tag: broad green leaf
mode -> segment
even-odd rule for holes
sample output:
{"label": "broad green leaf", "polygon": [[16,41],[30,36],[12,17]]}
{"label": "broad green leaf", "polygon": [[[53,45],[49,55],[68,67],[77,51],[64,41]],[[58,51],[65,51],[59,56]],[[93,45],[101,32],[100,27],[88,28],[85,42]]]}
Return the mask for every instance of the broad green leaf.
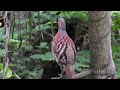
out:
{"label": "broad green leaf", "polygon": [[47,42],[41,42],[40,44],[40,48],[44,48],[47,44]]}
{"label": "broad green leaf", "polygon": [[37,23],[38,22],[38,18],[34,18],[34,23]]}
{"label": "broad green leaf", "polygon": [[13,39],[9,39],[9,43],[15,42],[16,44],[16,42],[19,43],[21,41]]}
{"label": "broad green leaf", "polygon": [[8,68],[7,67],[6,74],[6,78],[10,78],[12,75],[12,71]]}
{"label": "broad green leaf", "polygon": [[38,12],[34,12],[33,18],[34,17],[38,17]]}
{"label": "broad green leaf", "polygon": [[46,54],[45,52],[45,56],[49,59],[42,59],[45,60],[51,60],[49,61],[53,60],[53,57],[52,52],[47,52]]}
{"label": "broad green leaf", "polygon": [[49,60],[49,61],[53,60],[53,57],[51,52],[48,52],[44,54],[37,54],[30,56],[31,58],[36,59]]}
{"label": "broad green leaf", "polygon": [[81,70],[80,66],[79,68],[80,64],[80,63],[75,63],[75,71],[76,69],[79,73]]}
{"label": "broad green leaf", "polygon": [[33,55],[29,56],[34,59],[41,59],[41,54],[35,54]]}
{"label": "broad green leaf", "polygon": [[[6,78],[10,78],[12,75],[12,70],[7,67],[6,72]],[[3,65],[4,64],[0,63],[0,73],[3,73]]]}
{"label": "broad green leaf", "polygon": [[36,31],[39,31],[40,27],[39,29],[39,25],[38,24],[35,28]]}

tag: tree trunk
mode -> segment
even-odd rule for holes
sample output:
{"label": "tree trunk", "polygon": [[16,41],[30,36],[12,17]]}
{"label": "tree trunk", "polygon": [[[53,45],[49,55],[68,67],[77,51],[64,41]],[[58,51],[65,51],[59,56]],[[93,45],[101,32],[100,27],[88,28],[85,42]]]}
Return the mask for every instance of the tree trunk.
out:
{"label": "tree trunk", "polygon": [[114,79],[115,77],[115,67],[112,56],[111,45],[111,21],[110,12],[106,11],[89,11],[89,39],[90,56],[91,62],[90,66],[91,68],[92,74],[95,79]]}

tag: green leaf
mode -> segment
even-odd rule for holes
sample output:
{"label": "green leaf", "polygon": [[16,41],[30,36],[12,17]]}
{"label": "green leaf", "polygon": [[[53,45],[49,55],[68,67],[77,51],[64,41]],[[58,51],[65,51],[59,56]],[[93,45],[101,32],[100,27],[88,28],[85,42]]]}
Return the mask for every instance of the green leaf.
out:
{"label": "green leaf", "polygon": [[38,17],[38,12],[34,12],[33,17]]}
{"label": "green leaf", "polygon": [[79,51],[77,56],[77,60],[78,62],[89,63],[90,61],[90,56],[89,51]]}
{"label": "green leaf", "polygon": [[79,73],[82,69],[82,68],[86,69],[84,68],[89,68],[89,65],[82,63],[80,63],[76,62],[75,65],[75,70],[79,71]]}
{"label": "green leaf", "polygon": [[[6,77],[7,79],[11,77],[12,75],[12,70],[7,67],[6,72]],[[3,73],[3,65],[4,64],[0,63],[0,73]]]}
{"label": "green leaf", "polygon": [[50,27],[52,26],[48,25],[41,24],[40,27],[41,30],[46,30],[52,28]]}
{"label": "green leaf", "polygon": [[47,42],[41,42],[40,44],[40,48],[44,48],[47,44]]}
{"label": "green leaf", "polygon": [[41,59],[41,54],[36,54],[34,55],[29,56],[34,59]]}
{"label": "green leaf", "polygon": [[69,19],[71,18],[68,12],[69,11],[66,11],[64,12],[66,17]]}
{"label": "green leaf", "polygon": [[9,66],[13,66],[12,67],[17,65],[15,64],[10,64],[9,62]]}
{"label": "green leaf", "polygon": [[53,57],[52,52],[48,52],[44,54],[46,55],[44,56],[47,57],[42,60],[51,60],[49,61],[53,60]]}
{"label": "green leaf", "polygon": [[79,67],[81,65],[79,63],[75,63],[75,71],[76,69],[79,73],[82,69]]}
{"label": "green leaf", "polygon": [[39,26],[38,24],[35,28],[36,31],[39,31]]}
{"label": "green leaf", "polygon": [[12,71],[8,68],[7,67],[6,74],[6,78],[10,78],[12,75]]}
{"label": "green leaf", "polygon": [[13,39],[9,39],[9,43],[16,42],[14,43],[19,43],[21,41]]}
{"label": "green leaf", "polygon": [[38,23],[38,18],[34,18],[34,23]]}
{"label": "green leaf", "polygon": [[62,10],[61,13],[60,12],[59,17],[64,17],[64,12]]}
{"label": "green leaf", "polygon": [[30,56],[30,57],[34,59],[38,59],[39,61],[39,59],[46,60],[50,61],[53,60],[53,56],[51,52],[48,52],[44,54],[37,54]]}

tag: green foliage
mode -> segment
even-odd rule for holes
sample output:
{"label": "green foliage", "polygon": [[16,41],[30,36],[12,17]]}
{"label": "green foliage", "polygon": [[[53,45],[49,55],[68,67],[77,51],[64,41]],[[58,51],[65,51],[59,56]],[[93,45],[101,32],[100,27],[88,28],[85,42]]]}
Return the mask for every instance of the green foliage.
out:
{"label": "green foliage", "polygon": [[24,72],[19,72],[19,76],[20,76],[26,79],[34,79],[32,78],[37,79],[41,79],[42,73],[43,73],[43,69],[39,66],[37,66],[32,70],[26,70],[25,68]]}
{"label": "green foliage", "polygon": [[30,56],[31,58],[39,60],[39,59],[42,60],[49,60],[49,61],[53,60],[53,57],[51,52],[48,52],[44,54],[37,54]]}
{"label": "green foliage", "polygon": [[91,60],[90,59],[89,51],[79,51],[77,55],[78,55],[77,59],[79,62],[83,61],[83,62],[87,63]]}
{"label": "green foliage", "polygon": [[45,48],[48,49],[47,42],[41,42],[39,47],[41,48]]}
{"label": "green foliage", "polygon": [[61,14],[60,12],[59,17],[61,17],[71,19],[70,15],[68,11],[61,11]]}
{"label": "green foliage", "polygon": [[120,11],[113,11],[112,10],[111,15],[113,18],[113,19],[112,22],[113,20],[112,25],[112,30],[117,31],[115,30],[120,30]]}
{"label": "green foliage", "polygon": [[37,54],[30,56],[31,58],[36,59],[41,59],[41,54]]}
{"label": "green foliage", "polygon": [[116,69],[116,78],[120,78],[120,46],[112,46],[112,49],[113,59],[115,63]]}
{"label": "green foliage", "polygon": [[[45,54],[39,53],[41,54],[36,54],[29,56],[33,59],[35,59],[40,60],[38,59],[42,60],[46,60],[51,61],[53,58],[52,52],[46,52]],[[39,46],[35,46],[41,49],[48,49],[50,47],[47,46],[47,42],[40,42],[40,45]]]}
{"label": "green foliage", "polygon": [[81,19],[81,21],[86,22],[88,21],[88,18],[87,11],[61,11],[59,15],[59,17],[61,17],[69,19],[74,18]]}
{"label": "green foliage", "polygon": [[[6,73],[6,77],[7,79],[11,78],[14,74],[18,77],[17,78],[19,77],[20,78],[17,74],[12,72],[12,70],[8,67],[7,66]],[[3,64],[1,62],[0,64],[0,78],[2,79],[3,68]],[[11,66],[13,66],[12,64]],[[9,64],[9,66],[10,66],[10,65]]]}
{"label": "green foliage", "polygon": [[75,70],[78,72],[80,72],[84,69],[88,69],[89,67],[90,58],[89,51],[79,51],[77,55],[77,59],[75,65]]}

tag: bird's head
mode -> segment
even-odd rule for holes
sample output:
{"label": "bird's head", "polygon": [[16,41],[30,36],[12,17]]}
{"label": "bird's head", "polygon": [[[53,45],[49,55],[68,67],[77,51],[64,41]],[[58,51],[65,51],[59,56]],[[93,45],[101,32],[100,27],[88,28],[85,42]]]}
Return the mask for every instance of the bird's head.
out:
{"label": "bird's head", "polygon": [[64,19],[63,18],[59,18],[58,21],[58,29],[60,30],[64,30],[62,31],[66,30],[66,24]]}

